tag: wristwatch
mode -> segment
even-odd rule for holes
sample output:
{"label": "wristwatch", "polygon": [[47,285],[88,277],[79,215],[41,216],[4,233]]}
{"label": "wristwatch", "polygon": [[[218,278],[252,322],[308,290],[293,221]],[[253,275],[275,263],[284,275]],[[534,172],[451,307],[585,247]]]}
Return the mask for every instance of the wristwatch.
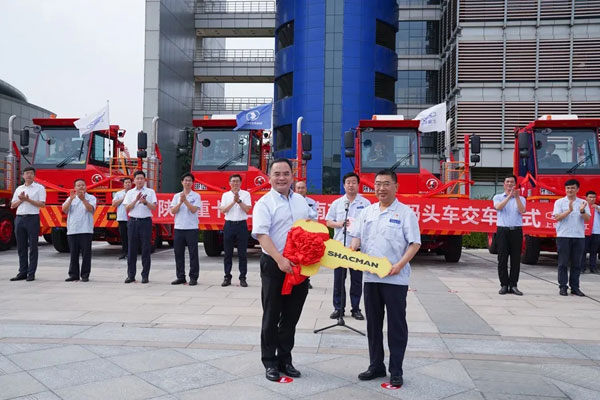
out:
{"label": "wristwatch", "polygon": [[585,214],[586,213],[585,209],[581,210],[580,211],[581,214]]}
{"label": "wristwatch", "polygon": [[236,203],[238,203],[238,204],[242,202],[240,198]]}

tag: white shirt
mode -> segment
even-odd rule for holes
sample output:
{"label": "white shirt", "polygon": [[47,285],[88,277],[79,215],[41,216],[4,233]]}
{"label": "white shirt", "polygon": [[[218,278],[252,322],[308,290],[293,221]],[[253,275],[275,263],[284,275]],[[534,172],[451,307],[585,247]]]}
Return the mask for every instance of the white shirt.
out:
{"label": "white shirt", "polygon": [[[497,226],[502,227],[509,227],[522,226],[522,215],[518,208],[516,201],[516,198],[512,197],[501,210],[497,210]],[[500,203],[506,199],[507,195],[506,193],[502,193],[494,196],[493,199],[494,206]],[[523,196],[519,196],[521,203],[526,207],[526,200]]]}
{"label": "white shirt", "polygon": [[304,197],[310,209],[309,219],[316,220],[317,220],[318,215],[317,202],[313,199],[308,197]]}
{"label": "white shirt", "polygon": [[[348,214],[348,218],[349,224],[347,228],[346,242],[346,246],[350,246],[352,237],[350,234],[352,230],[352,225],[357,216],[367,207],[372,204],[365,198],[358,193],[353,201],[350,203],[346,195],[343,196],[335,200],[331,205],[325,218],[327,221],[342,222],[346,216],[345,205],[347,201],[349,203]],[[343,228],[334,228],[334,239],[343,243],[344,239]]]}
{"label": "white shirt", "polygon": [[[93,216],[96,208],[96,198],[92,195],[85,193],[85,199],[93,206],[93,211],[89,212],[85,207],[82,201],[77,196],[73,199],[69,207],[67,215],[67,235],[82,234],[93,234],[94,222]],[[68,198],[62,205],[66,204],[69,200]]]}
{"label": "white shirt", "polygon": [[[232,206],[230,210],[225,213],[225,221],[240,221],[247,220],[248,216],[246,212],[237,203]],[[221,206],[226,206],[232,203],[234,199],[234,194],[231,190],[227,192],[223,193],[221,200]],[[250,193],[244,190],[239,190],[239,197],[242,202],[248,206],[251,206],[251,198]]]}
{"label": "white shirt", "polygon": [[[309,207],[304,197],[290,190],[288,197],[281,194],[272,188],[268,193],[261,197],[256,203],[253,210],[253,222],[252,235],[256,240],[258,234],[267,234],[271,239],[277,250],[281,253],[285,246],[287,235],[295,221],[302,219],[308,219],[309,215]],[[263,253],[267,254],[264,250]]]}
{"label": "white shirt", "polygon": [[[583,201],[586,203],[585,211],[588,215],[590,214],[589,205],[585,199],[575,198],[573,205],[573,209],[568,216],[560,221],[558,221],[556,227],[557,237],[581,238],[585,238],[585,223],[580,212],[580,208]],[[559,199],[554,203],[553,215],[561,214],[569,209],[569,200],[566,196]]]}
{"label": "white shirt", "polygon": [[[409,207],[401,203],[396,199],[384,212],[380,211],[379,202],[373,204],[364,209],[352,226],[352,236],[361,238],[361,251],[371,256],[380,257],[386,257],[393,265],[399,261],[406,251],[409,245],[413,243],[421,243],[421,237],[417,217]],[[400,285],[408,285],[411,271],[410,263],[407,263],[398,274],[380,278],[376,275],[368,272],[363,272],[364,282],[382,283]]]}
{"label": "white shirt", "polygon": [[[146,196],[146,200],[150,203],[156,203],[157,199],[155,191],[144,186],[141,190],[136,189],[138,188],[133,188],[128,191],[122,204],[126,206],[134,202],[139,192],[142,192]],[[139,218],[143,218],[152,217],[152,211],[145,205],[138,201],[133,208],[129,212],[129,217]]]}
{"label": "white shirt", "polygon": [[600,234],[600,206],[596,205],[595,205],[593,226],[592,227],[592,234]]}
{"label": "white shirt", "polygon": [[[18,201],[18,197],[23,191],[32,200],[44,202],[46,201],[46,192],[44,186],[33,181],[32,184],[28,186],[24,184],[18,187],[13,195],[12,202]],[[28,202],[24,201],[17,208],[17,215],[39,214],[39,209],[41,208],[35,206]]]}
{"label": "white shirt", "polygon": [[[186,230],[199,229],[199,222],[198,213],[192,213],[186,205],[182,204],[179,209],[179,210],[175,215],[175,229],[182,230]],[[188,201],[192,206],[201,207],[201,196],[192,190],[187,196]],[[181,192],[175,194],[171,202],[171,208],[179,204]]]}
{"label": "white shirt", "polygon": [[[117,208],[117,221],[127,221],[128,219],[127,210],[126,212],[125,206],[123,202],[121,202]],[[121,191],[113,193],[113,200],[119,200],[124,198],[126,194],[127,193],[125,189],[121,190]]]}

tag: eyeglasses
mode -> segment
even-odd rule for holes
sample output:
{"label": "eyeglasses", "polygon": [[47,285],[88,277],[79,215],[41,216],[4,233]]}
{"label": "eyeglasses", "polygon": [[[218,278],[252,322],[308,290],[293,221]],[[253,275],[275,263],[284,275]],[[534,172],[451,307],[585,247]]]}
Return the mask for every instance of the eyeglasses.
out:
{"label": "eyeglasses", "polygon": [[375,182],[374,185],[376,188],[385,187],[383,188],[388,188],[393,184],[390,182]]}

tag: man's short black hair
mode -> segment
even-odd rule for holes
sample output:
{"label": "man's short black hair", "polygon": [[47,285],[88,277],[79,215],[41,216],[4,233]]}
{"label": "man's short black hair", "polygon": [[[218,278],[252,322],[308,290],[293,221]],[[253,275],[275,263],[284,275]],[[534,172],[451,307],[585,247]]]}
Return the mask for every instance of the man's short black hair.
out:
{"label": "man's short black hair", "polygon": [[278,158],[274,160],[271,163],[269,170],[270,171],[275,164],[280,163],[285,163],[289,166],[291,171],[293,171],[293,167],[292,163],[289,159],[285,158]]}
{"label": "man's short black hair", "polygon": [[397,183],[397,176],[395,172],[390,169],[383,169],[376,173],[375,178],[377,178],[377,176],[390,176],[392,179],[393,183]]}
{"label": "man's short black hair", "polygon": [[84,184],[86,183],[84,179],[82,178],[79,178],[75,179],[73,183],[74,185],[75,186],[78,181],[80,181],[84,182]]}
{"label": "man's short black hair", "polygon": [[136,176],[140,175],[144,176],[145,179],[146,175],[144,172],[144,171],[139,170],[134,172],[133,176],[134,180]]}
{"label": "man's short black hair", "polygon": [[122,184],[123,183],[128,180],[131,181],[132,181],[132,178],[128,176],[124,177],[121,180]]}
{"label": "man's short black hair", "polygon": [[504,179],[505,180],[510,178],[514,179],[515,185],[517,182],[517,177],[513,174],[509,174],[511,175],[506,175]]}
{"label": "man's short black hair", "polygon": [[359,175],[354,172],[347,172],[343,177],[342,183],[343,182],[345,184],[346,179],[352,177],[356,177],[357,181],[357,183],[360,183],[360,179]]}
{"label": "man's short black hair", "polygon": [[33,171],[33,172],[35,176],[36,171],[35,168],[34,168],[30,166],[26,167],[22,170],[23,175],[25,172],[32,171]]}
{"label": "man's short black hair", "polygon": [[578,180],[574,179],[570,179],[565,182],[565,187],[575,185],[578,189],[580,186]]}
{"label": "man's short black hair", "polygon": [[592,195],[596,196],[598,194],[594,191],[590,190],[591,191],[587,191],[585,195],[587,197],[588,195]]}
{"label": "man's short black hair", "polygon": [[181,179],[179,180],[183,181],[185,178],[190,177],[193,182],[195,181],[195,178],[193,174],[189,172],[187,172],[182,175],[181,174]]}
{"label": "man's short black hair", "polygon": [[229,177],[229,182],[231,182],[231,180],[235,178],[239,178],[239,179],[241,183],[242,179],[241,175],[237,174],[234,174]]}

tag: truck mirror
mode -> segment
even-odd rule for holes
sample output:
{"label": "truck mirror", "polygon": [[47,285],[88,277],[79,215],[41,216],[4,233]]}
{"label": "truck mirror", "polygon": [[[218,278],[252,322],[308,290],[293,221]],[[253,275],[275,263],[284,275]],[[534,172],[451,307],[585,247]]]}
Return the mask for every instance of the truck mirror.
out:
{"label": "truck mirror", "polygon": [[29,129],[23,129],[20,136],[20,145],[21,147],[25,147],[29,145],[29,133],[30,135]]}
{"label": "truck mirror", "polygon": [[27,146],[23,147],[21,147],[20,151],[22,155],[27,155],[29,154],[29,150]]}
{"label": "truck mirror", "polygon": [[138,150],[137,154],[137,158],[145,158],[147,157],[147,153],[146,150]]}
{"label": "truck mirror", "polygon": [[518,133],[518,139],[519,157],[522,158],[528,158],[529,156],[529,149],[528,136],[527,132],[523,131],[523,132]]}
{"label": "truck mirror", "polygon": [[476,154],[472,154],[471,156],[471,160],[470,160],[471,162],[476,164],[476,163],[480,162],[480,155]]}
{"label": "truck mirror", "polygon": [[312,137],[310,134],[304,133],[302,135],[302,150],[308,152],[310,152],[312,149]]}
{"label": "truck mirror", "polygon": [[346,158],[354,158],[355,156],[355,154],[354,149],[345,149],[345,151],[344,153]]}
{"label": "truck mirror", "polygon": [[308,151],[303,151],[302,154],[302,160],[303,160],[307,161],[312,159],[312,153]]}
{"label": "truck mirror", "polygon": [[347,149],[354,149],[354,132],[350,130],[344,132],[344,148]]}
{"label": "truck mirror", "polygon": [[146,150],[147,148],[147,133],[146,133],[143,131],[139,131],[138,134],[137,143],[138,141],[138,149],[141,150]]}
{"label": "truck mirror", "polygon": [[178,148],[179,148],[183,149],[188,147],[188,132],[185,128],[184,130],[179,131],[178,144]]}
{"label": "truck mirror", "polygon": [[480,136],[476,135],[474,135],[470,137],[471,143],[471,153],[475,154],[479,154],[481,151],[481,149]]}

